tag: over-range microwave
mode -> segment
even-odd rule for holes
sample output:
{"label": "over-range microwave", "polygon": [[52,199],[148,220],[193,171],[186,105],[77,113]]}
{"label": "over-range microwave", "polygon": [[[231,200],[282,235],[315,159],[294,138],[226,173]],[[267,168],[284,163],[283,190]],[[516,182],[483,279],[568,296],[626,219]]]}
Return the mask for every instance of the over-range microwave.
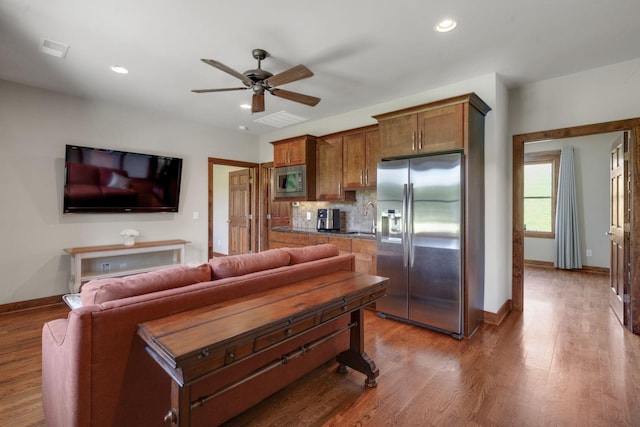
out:
{"label": "over-range microwave", "polygon": [[295,166],[291,166],[275,168],[274,174],[273,191],[274,198],[289,197],[307,197],[306,169],[306,165],[297,165]]}

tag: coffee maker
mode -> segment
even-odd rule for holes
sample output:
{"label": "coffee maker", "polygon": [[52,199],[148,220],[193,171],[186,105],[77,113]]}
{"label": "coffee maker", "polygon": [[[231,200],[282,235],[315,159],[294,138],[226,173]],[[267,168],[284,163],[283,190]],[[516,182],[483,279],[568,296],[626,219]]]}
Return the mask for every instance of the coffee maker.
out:
{"label": "coffee maker", "polygon": [[317,231],[339,231],[341,228],[341,214],[339,209],[318,209],[317,214]]}

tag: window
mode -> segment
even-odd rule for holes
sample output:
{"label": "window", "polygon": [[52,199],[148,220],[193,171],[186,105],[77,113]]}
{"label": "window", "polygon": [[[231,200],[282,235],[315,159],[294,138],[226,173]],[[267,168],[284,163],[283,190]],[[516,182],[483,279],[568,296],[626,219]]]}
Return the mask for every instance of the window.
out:
{"label": "window", "polygon": [[557,187],[560,158],[560,150],[556,150],[525,154],[524,177],[524,221],[525,237],[555,238],[555,218],[557,194]]}

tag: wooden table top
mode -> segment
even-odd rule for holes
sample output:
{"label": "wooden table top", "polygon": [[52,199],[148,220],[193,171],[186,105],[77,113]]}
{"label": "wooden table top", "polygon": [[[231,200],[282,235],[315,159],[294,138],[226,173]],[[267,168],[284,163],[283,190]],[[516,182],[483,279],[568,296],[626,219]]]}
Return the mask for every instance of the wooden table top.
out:
{"label": "wooden table top", "polygon": [[180,313],[140,324],[138,333],[150,347],[152,355],[167,368],[179,369],[190,364],[202,364],[202,359],[220,352],[219,358],[225,359],[225,350],[234,345],[244,343],[251,343],[253,353],[262,345],[260,338],[285,330],[287,336],[328,320],[357,306],[362,306],[384,295],[387,278],[350,271],[339,271],[251,295]]}

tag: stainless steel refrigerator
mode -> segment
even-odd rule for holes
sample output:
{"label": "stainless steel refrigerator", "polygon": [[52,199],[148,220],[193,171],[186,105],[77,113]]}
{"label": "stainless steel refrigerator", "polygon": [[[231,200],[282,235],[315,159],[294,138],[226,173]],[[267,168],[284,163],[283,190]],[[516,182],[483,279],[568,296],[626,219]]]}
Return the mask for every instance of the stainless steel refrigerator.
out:
{"label": "stainless steel refrigerator", "polygon": [[461,152],[423,157],[379,162],[377,174],[377,228],[377,274],[390,278],[386,296],[377,301],[376,307],[382,317],[387,316],[435,329],[461,339],[463,333],[463,270],[462,266],[463,242],[463,169]]}

